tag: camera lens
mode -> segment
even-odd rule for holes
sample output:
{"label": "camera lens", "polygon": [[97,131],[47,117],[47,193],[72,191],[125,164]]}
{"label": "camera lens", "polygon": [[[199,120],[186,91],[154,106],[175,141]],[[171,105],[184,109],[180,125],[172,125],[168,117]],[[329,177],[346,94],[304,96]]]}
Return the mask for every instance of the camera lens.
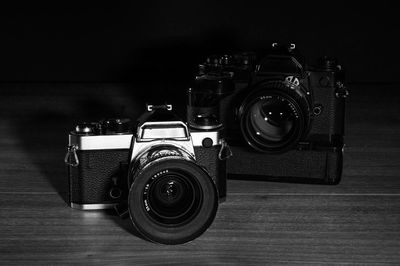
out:
{"label": "camera lens", "polygon": [[298,142],[308,129],[309,119],[309,105],[307,100],[299,93],[279,83],[273,84],[266,84],[245,99],[240,109],[240,118],[242,134],[248,144],[258,151],[270,153],[283,152],[293,148]]}
{"label": "camera lens", "polygon": [[218,72],[216,73],[210,73],[196,77],[193,87],[188,90],[188,97],[187,116],[189,125],[194,128],[208,130],[217,128],[222,126],[219,120],[220,115],[219,110],[221,98],[222,99],[233,92],[235,88],[231,73],[225,72]]}
{"label": "camera lens", "polygon": [[156,180],[150,180],[145,187],[143,200],[145,205],[148,204],[148,214],[157,222],[170,225],[176,225],[189,222],[197,212],[202,203],[201,188],[195,179],[188,173],[183,172],[178,169],[163,171]]}
{"label": "camera lens", "polygon": [[132,223],[139,233],[151,241],[166,244],[178,244],[187,242],[199,236],[210,226],[216,215],[218,204],[218,194],[214,181],[204,169],[182,151],[175,147],[165,146],[151,149],[143,154],[136,165],[132,166],[129,176],[130,189],[128,199],[128,207]]}

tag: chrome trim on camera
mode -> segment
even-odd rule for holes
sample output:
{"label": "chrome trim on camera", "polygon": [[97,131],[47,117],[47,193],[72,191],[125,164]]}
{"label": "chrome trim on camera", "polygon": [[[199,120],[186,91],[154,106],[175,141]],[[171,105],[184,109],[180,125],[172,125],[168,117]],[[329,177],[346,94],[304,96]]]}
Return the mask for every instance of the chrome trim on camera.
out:
{"label": "chrome trim on camera", "polygon": [[71,202],[70,205],[71,208],[81,210],[96,210],[109,209],[114,208],[117,204],[118,203],[113,203],[95,204],[79,204]]}
{"label": "chrome trim on camera", "polygon": [[220,131],[197,131],[199,132],[193,131],[195,132],[191,132],[191,134],[193,146],[198,147],[203,145],[203,143],[202,143],[205,138],[209,138],[212,140],[213,146],[221,145],[221,140]]}
{"label": "chrome trim on camera", "polygon": [[[137,142],[146,141],[150,141],[162,139],[188,140],[190,134],[186,124],[181,121],[163,121],[159,122],[146,122],[139,126],[137,132]],[[158,131],[154,136],[150,138],[145,136],[145,132],[152,129],[152,127],[155,129],[162,129],[164,134],[158,135]],[[181,135],[178,133],[182,133]],[[182,132],[179,131],[182,130]]]}
{"label": "chrome trim on camera", "polygon": [[191,128],[202,130],[213,130],[220,129],[222,126],[222,124],[212,125],[208,125],[202,126],[204,125],[198,125],[194,123],[191,123],[189,122]]}
{"label": "chrome trim on camera", "polygon": [[129,149],[131,145],[133,134],[108,135],[85,135],[69,134],[69,146],[75,145],[77,150],[99,150],[120,149]]}

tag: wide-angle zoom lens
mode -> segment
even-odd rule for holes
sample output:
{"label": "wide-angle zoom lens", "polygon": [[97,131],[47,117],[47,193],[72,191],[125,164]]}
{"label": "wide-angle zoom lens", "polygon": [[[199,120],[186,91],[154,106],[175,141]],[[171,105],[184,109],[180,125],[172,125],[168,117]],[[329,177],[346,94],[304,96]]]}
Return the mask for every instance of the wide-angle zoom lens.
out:
{"label": "wide-angle zoom lens", "polygon": [[272,82],[263,84],[255,89],[243,102],[239,110],[239,116],[242,134],[246,142],[255,149],[262,152],[273,153],[286,151],[294,147],[309,128],[310,119],[309,114],[309,105],[306,97],[302,97],[301,93],[297,92],[281,83],[277,82]]}
{"label": "wide-angle zoom lens", "polygon": [[193,161],[177,156],[166,156],[162,157],[158,157],[149,161],[138,171],[133,171],[132,175],[128,201],[129,211],[131,220],[137,231],[150,241],[166,244],[179,244],[187,242],[194,239],[199,236],[210,226],[216,215],[218,204],[218,195],[216,187],[212,179],[203,168],[198,165]]}

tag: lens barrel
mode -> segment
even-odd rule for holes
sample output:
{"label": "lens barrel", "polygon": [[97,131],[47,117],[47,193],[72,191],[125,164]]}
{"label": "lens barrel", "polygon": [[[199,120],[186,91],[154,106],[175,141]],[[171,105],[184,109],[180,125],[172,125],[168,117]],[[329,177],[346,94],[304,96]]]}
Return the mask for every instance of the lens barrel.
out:
{"label": "lens barrel", "polygon": [[159,146],[145,152],[131,169],[129,175],[130,189],[128,199],[128,207],[132,223],[139,233],[147,239],[154,242],[166,244],[181,244],[194,239],[202,234],[211,224],[215,217],[218,206],[218,193],[215,184],[209,174],[188,155],[177,147],[167,146]]}

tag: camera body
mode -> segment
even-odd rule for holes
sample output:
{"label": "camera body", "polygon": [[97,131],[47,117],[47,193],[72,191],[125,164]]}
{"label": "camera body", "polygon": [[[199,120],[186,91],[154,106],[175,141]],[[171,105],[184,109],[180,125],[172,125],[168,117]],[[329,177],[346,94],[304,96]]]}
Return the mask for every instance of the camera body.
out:
{"label": "camera body", "polygon": [[[138,127],[137,131],[133,129],[133,125],[130,120],[121,118],[91,123],[78,124],[74,131],[70,132],[69,137],[68,152],[64,161],[68,164],[69,194],[70,206],[75,209],[90,210],[113,208],[122,201],[127,201],[130,186],[132,181],[128,172],[139,167],[137,163],[143,161],[144,155],[156,147],[164,146],[164,151],[183,150],[186,156],[204,169],[212,179],[218,192],[219,202],[224,201],[226,194],[226,161],[220,159],[220,153],[224,143],[220,129],[206,131],[193,129],[189,132],[187,125],[180,120],[168,121],[160,121],[158,117],[153,121],[146,121],[145,126],[162,127],[154,138],[141,141],[138,134],[142,134],[157,131],[153,128],[147,131],[142,128],[143,124]],[[177,138],[171,138],[168,134],[169,129],[171,134],[184,133],[187,137]]]}
{"label": "camera body", "polygon": [[111,119],[104,121],[78,124],[74,131],[70,132],[69,136],[68,151],[65,160],[68,165],[69,195],[69,203],[72,208],[84,210],[92,210],[112,208],[121,201],[122,198],[127,197],[127,182],[123,182],[121,177],[126,175],[129,162],[130,149],[133,133],[130,119]]}
{"label": "camera body", "polygon": [[[284,46],[273,44],[273,48],[264,54],[247,53],[208,57],[205,63],[199,65],[199,74],[196,78],[194,85],[189,91],[188,120],[192,122],[195,115],[214,114],[226,128],[226,138],[230,145],[234,156],[228,161],[228,174],[246,176],[259,179],[325,183],[330,184],[339,184],[342,172],[345,99],[348,93],[344,85],[344,71],[334,58],[323,57],[317,66],[308,67],[294,45]],[[209,98],[215,98],[214,102],[205,99],[207,94]]]}

